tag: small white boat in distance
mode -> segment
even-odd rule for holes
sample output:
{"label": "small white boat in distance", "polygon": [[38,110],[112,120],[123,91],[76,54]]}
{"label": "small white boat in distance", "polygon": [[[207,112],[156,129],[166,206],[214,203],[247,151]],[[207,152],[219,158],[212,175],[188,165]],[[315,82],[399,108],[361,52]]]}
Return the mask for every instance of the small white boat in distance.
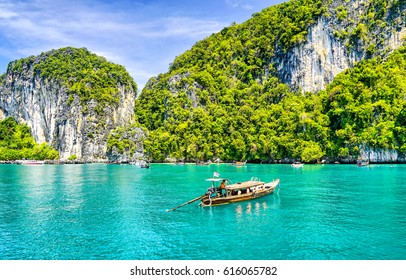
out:
{"label": "small white boat in distance", "polygon": [[18,162],[22,165],[33,166],[45,165],[45,161],[39,160],[22,160]]}
{"label": "small white boat in distance", "polygon": [[235,161],[231,164],[238,167],[239,166],[245,166],[247,162],[246,160],[244,161]]}
{"label": "small white boat in distance", "polygon": [[299,162],[295,162],[291,164],[291,167],[298,168],[300,168],[304,166],[304,163]]}
{"label": "small white boat in distance", "polygon": [[357,166],[360,167],[364,167],[369,165],[369,160],[367,159],[361,159],[357,160]]}

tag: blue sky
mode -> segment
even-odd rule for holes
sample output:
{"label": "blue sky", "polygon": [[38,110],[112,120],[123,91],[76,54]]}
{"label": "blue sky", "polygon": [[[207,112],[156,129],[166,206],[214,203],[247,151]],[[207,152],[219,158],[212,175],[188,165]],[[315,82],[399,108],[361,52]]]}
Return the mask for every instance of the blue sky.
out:
{"label": "blue sky", "polygon": [[150,77],[166,72],[169,65],[176,56],[191,48],[194,43],[218,31],[234,22],[241,23],[250,18],[253,13],[258,12],[267,7],[283,2],[282,0],[165,0],[138,1],[124,0],[113,1],[93,0],[33,0],[29,1],[15,0],[0,0],[0,74],[5,72],[9,62],[18,59],[50,50],[68,46],[79,47],[85,47],[91,51],[125,67],[141,89]]}

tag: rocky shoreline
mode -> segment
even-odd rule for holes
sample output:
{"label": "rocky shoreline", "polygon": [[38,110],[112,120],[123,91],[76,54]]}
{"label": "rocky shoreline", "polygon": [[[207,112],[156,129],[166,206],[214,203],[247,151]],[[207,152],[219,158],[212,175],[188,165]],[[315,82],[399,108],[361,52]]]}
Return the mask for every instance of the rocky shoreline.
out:
{"label": "rocky shoreline", "polygon": [[[55,165],[76,164],[134,164],[134,162],[128,161],[117,161],[113,162],[105,160],[106,161],[96,161],[70,160],[30,160],[28,165],[45,165],[43,164],[50,165]],[[23,160],[11,160],[7,161],[0,161],[0,164],[9,164],[22,165],[26,165],[26,162]]]}
{"label": "rocky shoreline", "polygon": [[[83,164],[96,163],[96,162],[84,161],[78,161],[60,160],[47,160],[43,161],[31,161],[29,162],[40,164],[56,165],[71,164]],[[13,164],[20,165],[24,164],[24,162],[20,160],[12,160],[8,161],[0,161],[0,164]],[[106,162],[97,162],[98,163],[108,163]]]}

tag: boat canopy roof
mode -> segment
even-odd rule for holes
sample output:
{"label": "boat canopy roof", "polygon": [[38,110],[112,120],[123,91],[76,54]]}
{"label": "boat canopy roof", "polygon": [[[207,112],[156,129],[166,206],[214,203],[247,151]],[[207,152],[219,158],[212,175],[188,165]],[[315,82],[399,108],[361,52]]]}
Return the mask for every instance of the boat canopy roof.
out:
{"label": "boat canopy roof", "polygon": [[223,180],[227,181],[227,179],[223,178],[209,178],[207,179],[206,180],[206,181],[215,182],[223,181]]}
{"label": "boat canopy roof", "polygon": [[263,183],[265,182],[257,181],[247,181],[245,182],[233,184],[226,186],[226,189],[233,190],[244,189],[261,185],[265,184]]}

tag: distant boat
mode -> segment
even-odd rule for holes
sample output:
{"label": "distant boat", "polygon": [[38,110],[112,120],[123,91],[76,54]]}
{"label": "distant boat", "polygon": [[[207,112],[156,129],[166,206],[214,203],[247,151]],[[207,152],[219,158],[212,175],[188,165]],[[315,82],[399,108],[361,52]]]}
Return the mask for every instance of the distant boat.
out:
{"label": "distant boat", "polygon": [[21,163],[19,164],[24,165],[35,166],[44,165],[45,163],[45,161],[35,160],[23,160],[19,162]]}
{"label": "distant boat", "polygon": [[246,162],[248,161],[234,161],[232,164],[232,165],[237,166],[242,166],[246,165]]}
{"label": "distant boat", "polygon": [[197,165],[208,165],[212,163],[210,160],[205,162],[201,161],[197,161],[196,164]]}
{"label": "distant boat", "polygon": [[299,162],[295,162],[291,164],[291,167],[296,168],[300,168],[304,166],[304,163]]}
{"label": "distant boat", "polygon": [[357,161],[357,166],[360,167],[368,166],[369,164],[369,160],[360,159],[358,160]]}
{"label": "distant boat", "polygon": [[141,167],[139,168],[150,168],[150,166],[149,162],[145,161],[143,162],[141,162],[139,166]]}
{"label": "distant boat", "polygon": [[149,162],[144,160],[139,160],[131,162],[130,161],[130,165],[140,166],[138,167],[142,168],[149,168],[150,166]]}

